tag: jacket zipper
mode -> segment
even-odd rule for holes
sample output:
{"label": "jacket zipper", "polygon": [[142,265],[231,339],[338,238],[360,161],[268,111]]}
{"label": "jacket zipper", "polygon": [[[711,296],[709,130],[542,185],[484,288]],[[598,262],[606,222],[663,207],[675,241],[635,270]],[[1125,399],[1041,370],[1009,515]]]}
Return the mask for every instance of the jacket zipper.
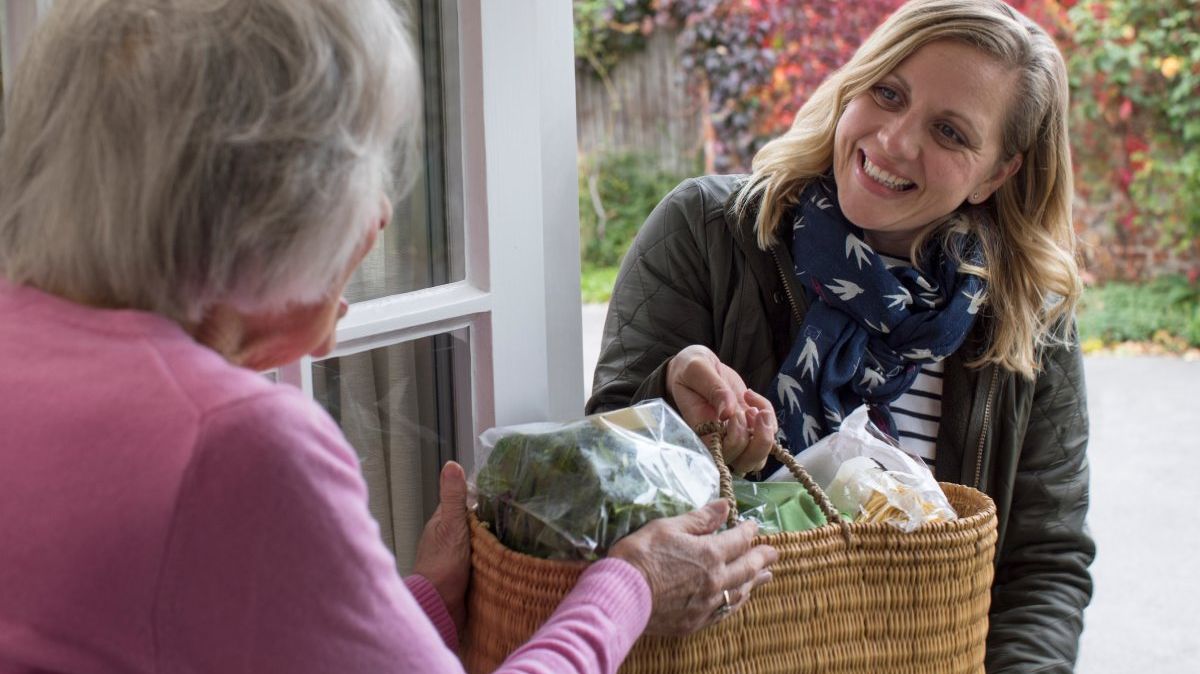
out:
{"label": "jacket zipper", "polygon": [[977,490],[983,491],[981,484],[981,477],[984,445],[990,423],[991,409],[998,377],[998,368],[994,364],[991,368],[992,372],[985,404],[982,425],[977,450],[974,485]]}
{"label": "jacket zipper", "polygon": [[785,274],[782,264],[779,259],[779,254],[776,248],[772,247],[772,256],[780,276],[781,281],[789,302],[794,318],[799,326],[803,324],[803,316],[799,309],[790,285]]}

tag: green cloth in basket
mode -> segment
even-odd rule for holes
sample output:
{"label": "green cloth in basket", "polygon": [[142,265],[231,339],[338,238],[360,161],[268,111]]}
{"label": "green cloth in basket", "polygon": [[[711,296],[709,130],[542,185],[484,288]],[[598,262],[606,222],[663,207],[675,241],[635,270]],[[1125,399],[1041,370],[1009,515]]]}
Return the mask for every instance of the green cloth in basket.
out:
{"label": "green cloth in basket", "polygon": [[759,533],[764,534],[805,531],[825,525],[828,521],[809,493],[797,482],[754,482],[736,478],[732,481],[739,514],[743,519],[751,519],[759,523]]}

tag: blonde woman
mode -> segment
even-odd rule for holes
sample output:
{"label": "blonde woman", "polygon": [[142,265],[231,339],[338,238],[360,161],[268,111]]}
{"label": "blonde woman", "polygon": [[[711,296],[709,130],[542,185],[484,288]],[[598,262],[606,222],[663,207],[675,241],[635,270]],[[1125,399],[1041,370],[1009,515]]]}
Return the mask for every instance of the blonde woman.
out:
{"label": "blonde woman", "polygon": [[[268,381],[256,371],[331,351],[346,281],[392,215],[387,195],[396,141],[411,138],[419,118],[419,72],[405,27],[388,0],[66,0],[55,3],[24,55],[12,87],[0,163],[0,672],[435,673],[463,671],[455,653],[470,569],[463,471],[451,462],[442,472],[440,504],[417,549],[414,575],[401,579],[369,513],[356,455],[330,416],[298,390]],[[642,630],[685,634],[730,614],[768,574],[775,550],[752,545],[753,525],[716,533],[727,507],[717,503],[680,517],[658,520],[616,543],[609,557],[591,566],[545,625],[499,671],[614,672]],[[401,167],[412,169],[413,144],[401,143]]]}
{"label": "blonde woman", "polygon": [[999,542],[987,661],[989,671],[1071,671],[1092,586],[1088,568],[1095,550],[1084,523],[1088,502],[1087,419],[1080,351],[1074,344],[1072,312],[1080,292],[1070,214],[1072,183],[1067,137],[1067,79],[1062,57],[1044,31],[999,0],[913,0],[891,16],[800,110],[790,130],[761,149],[748,176],[711,176],[684,182],[653,211],[627,256],[617,279],[588,410],[594,412],[661,395],[692,424],[716,418],[726,421],[729,464],[738,471],[768,471],[767,449],[777,437],[795,454],[837,428],[842,416],[863,403],[875,421],[930,465],[939,479],[974,486],[991,495],[999,509]]}

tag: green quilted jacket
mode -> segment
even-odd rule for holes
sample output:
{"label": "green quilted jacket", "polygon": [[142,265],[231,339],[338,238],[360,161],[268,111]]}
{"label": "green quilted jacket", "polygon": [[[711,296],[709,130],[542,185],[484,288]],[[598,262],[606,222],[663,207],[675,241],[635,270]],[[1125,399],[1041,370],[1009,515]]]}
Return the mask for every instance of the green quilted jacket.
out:
{"label": "green quilted jacket", "polygon": [[[986,326],[978,324],[962,348],[945,361],[943,407],[935,472],[938,479],[972,486],[990,495],[997,504],[999,536],[987,655],[987,672],[1072,672],[1092,584],[1088,569],[1096,550],[1085,524],[1088,501],[1088,425],[1082,361],[1079,348],[1052,347],[1042,354],[1042,371],[1034,382],[994,366],[969,370],[964,364],[981,345]],[[752,388],[764,394],[791,346],[807,307],[804,294],[794,282],[790,252],[780,245],[764,253],[748,228],[738,227],[726,204],[738,185],[738,176],[713,176],[685,181],[652,212],[623,262],[609,308],[588,413],[612,409],[654,397],[669,399],[665,387],[666,362],[689,344],[707,345]]]}

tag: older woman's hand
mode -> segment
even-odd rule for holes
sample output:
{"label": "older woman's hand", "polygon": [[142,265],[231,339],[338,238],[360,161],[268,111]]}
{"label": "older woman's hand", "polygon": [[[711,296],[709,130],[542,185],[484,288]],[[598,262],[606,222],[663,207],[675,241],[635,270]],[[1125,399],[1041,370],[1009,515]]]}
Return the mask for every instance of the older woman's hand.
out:
{"label": "older woman's hand", "polygon": [[734,472],[745,473],[762,468],[773,445],[778,426],[773,407],[766,398],[747,388],[739,374],[721,362],[714,352],[702,345],[693,345],[685,348],[670,360],[667,369],[667,387],[681,416],[693,428],[707,421],[722,421],[725,425],[723,448],[726,462]]}
{"label": "older woman's hand", "polygon": [[451,461],[446,463],[441,472],[439,490],[439,505],[423,530],[417,549],[413,572],[427,578],[438,592],[455,624],[459,634],[463,632],[466,616],[466,591],[470,575],[470,541],[466,502],[468,493],[465,473],[458,463]]}
{"label": "older woman's hand", "polygon": [[653,597],[653,607],[646,633],[669,635],[686,635],[719,620],[727,611],[718,611],[728,598],[731,609],[736,609],[748,599],[752,589],[772,579],[768,567],[778,559],[778,551],[767,545],[751,546],[758,527],[750,521],[720,534],[713,534],[727,516],[729,504],[722,499],[686,515],[652,521],[613,546],[609,556],[625,560],[640,570],[647,578]]}

